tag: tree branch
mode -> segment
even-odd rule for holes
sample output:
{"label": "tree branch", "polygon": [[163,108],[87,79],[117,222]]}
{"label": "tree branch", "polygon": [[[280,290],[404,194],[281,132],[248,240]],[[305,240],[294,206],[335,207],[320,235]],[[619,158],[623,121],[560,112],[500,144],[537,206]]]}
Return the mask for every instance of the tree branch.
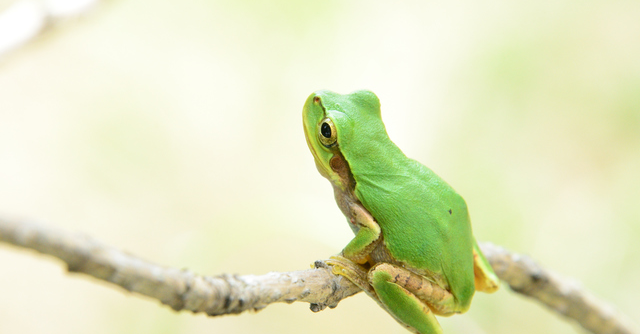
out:
{"label": "tree branch", "polygon": [[27,248],[59,258],[67,264],[69,272],[83,273],[114,284],[123,288],[158,300],[176,310],[188,310],[196,313],[203,312],[210,315],[236,314],[250,309],[259,310],[272,303],[301,301],[312,303],[312,310],[319,311],[327,306],[334,307],[342,299],[359,292],[358,288],[342,277],[331,274],[331,270],[326,266],[314,269],[282,273],[274,272],[259,276],[251,275],[240,276],[227,274],[211,277],[200,276],[189,271],[163,267],[137,258],[85,236],[68,234],[62,231],[34,223],[9,221],[0,219],[0,241]]}
{"label": "tree branch", "polygon": [[500,279],[508,284],[513,291],[533,298],[544,304],[552,310],[578,322],[581,326],[592,333],[623,334],[638,333],[637,328],[623,315],[606,303],[600,300],[582,288],[577,281],[562,277],[554,272],[543,268],[527,256],[510,252],[501,247],[488,243],[481,243],[481,249]]}
{"label": "tree branch", "polygon": [[[225,274],[211,277],[197,275],[189,271],[163,267],[137,258],[85,236],[76,235],[34,223],[0,219],[0,241],[57,257],[66,263],[70,272],[83,273],[114,284],[123,288],[158,300],[177,311],[186,310],[214,315],[235,314],[248,310],[259,310],[272,303],[301,301],[310,303],[312,311],[317,312],[327,307],[335,307],[340,300],[360,292],[359,288],[341,276],[334,275],[324,261],[316,261],[314,269],[282,273],[274,272],[259,276],[253,275],[238,276]],[[509,285],[513,291],[529,296],[540,301],[555,311],[575,320],[586,329],[594,333],[636,333],[624,317],[582,289],[578,285],[540,267],[527,256],[511,253],[504,249],[489,243],[484,243],[480,246],[499,277]]]}

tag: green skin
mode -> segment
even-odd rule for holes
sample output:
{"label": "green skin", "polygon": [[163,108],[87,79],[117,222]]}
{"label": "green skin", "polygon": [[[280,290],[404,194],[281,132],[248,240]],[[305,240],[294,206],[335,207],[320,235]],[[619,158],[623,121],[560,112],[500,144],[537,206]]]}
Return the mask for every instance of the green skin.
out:
{"label": "green skin", "polygon": [[406,157],[388,136],[380,114],[380,103],[376,95],[369,91],[357,91],[347,95],[342,95],[328,91],[318,91],[309,96],[303,109],[303,120],[306,139],[320,173],[331,182],[338,205],[347,218],[355,236],[338,256],[329,261],[335,273],[344,276],[363,289],[400,323],[415,333],[428,334],[442,332],[434,314],[447,316],[468,310],[475,291],[494,292],[498,287],[498,279],[479,249],[473,236],[466,204],[463,198],[431,170],[418,162]]}

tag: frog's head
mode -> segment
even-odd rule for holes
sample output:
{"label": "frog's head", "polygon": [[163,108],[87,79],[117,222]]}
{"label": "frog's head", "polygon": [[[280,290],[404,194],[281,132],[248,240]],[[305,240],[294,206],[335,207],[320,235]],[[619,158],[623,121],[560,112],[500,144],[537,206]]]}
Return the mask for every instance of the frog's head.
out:
{"label": "frog's head", "polygon": [[376,129],[381,125],[385,136],[384,127],[380,119],[380,107],[378,98],[370,91],[357,91],[346,95],[342,95],[325,90],[312,93],[307,99],[303,109],[303,123],[306,140],[315,160],[319,172],[333,184],[343,190],[350,186],[351,173],[350,164],[362,161],[361,155],[366,154],[368,137],[372,129]]}

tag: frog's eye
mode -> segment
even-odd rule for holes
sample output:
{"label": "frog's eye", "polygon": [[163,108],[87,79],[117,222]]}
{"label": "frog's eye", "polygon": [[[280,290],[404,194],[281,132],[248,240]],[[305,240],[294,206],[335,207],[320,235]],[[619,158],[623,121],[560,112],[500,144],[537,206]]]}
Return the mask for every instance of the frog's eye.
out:
{"label": "frog's eye", "polygon": [[318,137],[320,141],[325,147],[329,148],[335,145],[337,141],[337,135],[335,126],[331,119],[325,117],[320,123],[318,129]]}

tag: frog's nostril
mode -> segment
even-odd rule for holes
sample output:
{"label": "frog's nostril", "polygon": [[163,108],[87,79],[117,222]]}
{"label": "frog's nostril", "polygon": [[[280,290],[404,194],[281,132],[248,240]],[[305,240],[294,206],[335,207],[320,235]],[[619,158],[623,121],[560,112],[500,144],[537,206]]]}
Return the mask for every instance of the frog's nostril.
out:
{"label": "frog's nostril", "polygon": [[319,103],[320,101],[320,97],[319,96],[315,96],[314,99],[314,103]]}

